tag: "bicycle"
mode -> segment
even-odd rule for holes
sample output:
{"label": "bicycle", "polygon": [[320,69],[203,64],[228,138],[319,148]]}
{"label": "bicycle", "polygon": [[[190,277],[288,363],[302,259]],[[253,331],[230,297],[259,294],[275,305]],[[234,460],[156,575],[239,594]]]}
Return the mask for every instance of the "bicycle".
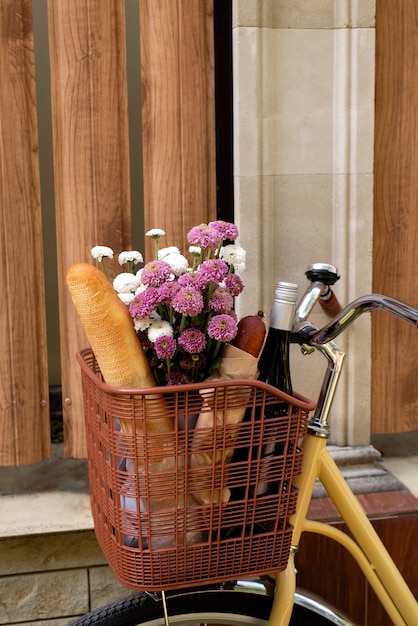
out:
{"label": "bicycle", "polygon": [[[74,621],[73,625],[123,626],[209,623],[263,626],[301,625],[306,624],[352,626],[353,622],[323,600],[297,588],[294,560],[303,531],[325,535],[340,544],[351,553],[394,624],[418,625],[418,604],[328,451],[329,415],[346,354],[333,341],[364,312],[380,309],[416,326],[418,322],[418,311],[401,301],[378,294],[360,297],[342,310],[326,304],[334,301],[332,286],[339,277],[335,266],[314,263],[305,273],[311,282],[297,306],[292,336],[306,354],[318,350],[326,357],[327,367],[316,405],[299,396],[292,398],[258,381],[230,381],[184,386],[175,392],[162,388],[161,393],[176,416],[196,414],[202,407],[202,395],[209,394],[209,410],[224,420],[230,408],[245,408],[252,416],[278,400],[289,403],[285,433],[282,425],[245,420],[231,428],[222,424],[200,435],[199,454],[204,448],[212,460],[193,471],[180,461],[196,451],[193,442],[196,429],[184,423],[166,444],[176,459],[176,472],[162,472],[160,484],[157,476],[147,475],[146,465],[155,457],[155,441],[147,441],[145,427],[137,428],[138,415],[144,412],[156,390],[114,390],[103,383],[91,351],[85,350],[78,355],[82,371],[87,426],[92,505],[96,534],[109,563],[122,583],[141,592],[108,604]],[[321,482],[349,529],[351,536],[328,524],[306,519],[316,479]],[[166,497],[174,487],[184,491],[183,499],[178,499],[175,512],[152,512],[152,498]],[[266,435],[283,442],[282,454],[266,465],[257,451]],[[281,485],[276,494],[263,502],[251,497],[259,480]],[[318,300],[333,319],[319,330],[307,319]],[[210,494],[209,506],[187,507],[185,500],[187,490],[195,494],[205,488]],[[222,463],[223,455],[231,448],[231,440],[236,447],[251,451],[247,461]],[[239,483],[246,493],[240,499],[223,504],[221,490]],[[189,532],[202,529],[202,517],[209,535],[188,547]],[[174,545],[153,546],[154,537],[172,537]],[[132,473],[126,472],[126,458],[132,458],[134,465]],[[228,525],[238,529],[232,537],[224,534]],[[121,430],[119,421],[131,422],[130,429]],[[157,485],[153,497],[148,491],[150,482]],[[132,497],[131,507],[120,498]],[[146,493],[145,504],[138,496]],[[214,460],[220,446],[221,456]]]}

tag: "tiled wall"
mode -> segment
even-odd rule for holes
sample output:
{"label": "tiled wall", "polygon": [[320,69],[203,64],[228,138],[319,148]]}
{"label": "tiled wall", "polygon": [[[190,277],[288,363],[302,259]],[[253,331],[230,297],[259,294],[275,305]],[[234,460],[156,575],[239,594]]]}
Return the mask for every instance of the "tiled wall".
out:
{"label": "tiled wall", "polygon": [[[235,179],[236,213],[241,235],[241,244],[247,249],[246,288],[242,294],[240,314],[262,309],[268,313],[277,280],[289,280],[298,283],[302,291],[307,284],[304,275],[307,265],[315,261],[330,262],[338,267],[341,277],[336,289],[341,303],[371,292],[373,178],[375,1],[371,0],[356,2],[349,0],[267,0],[263,2],[234,0],[234,73]],[[345,377],[340,384],[332,433],[333,441],[339,445],[368,445],[370,429],[370,320],[365,317],[356,323],[356,334],[351,336]],[[324,369],[305,360],[297,365],[296,389],[315,398]],[[319,324],[324,319],[318,315],[312,319]]]}
{"label": "tiled wall", "polygon": [[66,624],[74,617],[83,614],[112,600],[133,593],[118,582],[109,568],[98,546],[93,531],[59,533],[0,539],[0,625],[51,626],[60,626]]}

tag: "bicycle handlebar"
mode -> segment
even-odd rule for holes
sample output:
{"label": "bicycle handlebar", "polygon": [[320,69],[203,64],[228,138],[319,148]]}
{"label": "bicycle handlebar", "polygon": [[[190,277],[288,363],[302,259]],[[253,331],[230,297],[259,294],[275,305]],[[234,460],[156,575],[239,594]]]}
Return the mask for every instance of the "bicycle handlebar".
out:
{"label": "bicycle handlebar", "polygon": [[[314,415],[308,427],[309,433],[321,437],[328,437],[330,432],[329,425],[329,415],[345,356],[344,352],[332,341],[352,324],[362,313],[373,310],[381,309],[418,327],[418,310],[400,300],[379,294],[371,294],[357,299],[343,309],[328,323],[319,329],[306,319],[305,315],[298,315],[299,311],[304,313],[303,307],[299,308],[295,317],[295,321],[292,332],[291,341],[303,345],[303,351],[308,354],[310,350],[318,350],[328,359],[328,365],[318,399]],[[302,299],[301,304],[307,301],[307,295]]]}
{"label": "bicycle handlebar", "polygon": [[319,330],[309,322],[303,322],[295,326],[293,330],[293,335],[298,343],[304,343],[313,346],[318,346],[323,345],[333,340],[339,335],[364,312],[379,309],[383,310],[413,325],[418,326],[418,310],[404,302],[381,294],[371,294],[357,299],[343,309],[328,323]]}

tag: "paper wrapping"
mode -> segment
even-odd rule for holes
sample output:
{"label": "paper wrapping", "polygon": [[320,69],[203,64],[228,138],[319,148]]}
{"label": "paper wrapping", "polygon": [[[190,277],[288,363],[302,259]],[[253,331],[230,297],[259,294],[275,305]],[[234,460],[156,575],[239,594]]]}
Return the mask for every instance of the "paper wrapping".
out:
{"label": "paper wrapping", "polygon": [[[246,410],[246,406],[251,390],[243,388],[239,388],[242,395],[242,406],[237,408],[226,408],[226,411],[214,411],[215,389],[203,389],[199,392],[203,398],[202,410],[198,417],[192,442],[192,451],[190,462],[192,468],[218,464],[226,464],[231,460],[234,449],[235,439],[231,436],[226,449],[215,453],[215,459],[210,452],[201,451],[204,438],[198,430],[212,428],[216,425],[238,424],[243,420]],[[236,379],[256,379],[258,372],[258,359],[236,347],[228,344],[223,348],[221,365],[219,369],[214,371],[204,382]],[[230,499],[230,488],[223,488],[222,490],[208,491],[204,490],[194,494],[194,499],[203,504],[226,502]],[[217,398],[219,399],[219,389],[217,389]],[[211,437],[209,430],[207,438]]]}

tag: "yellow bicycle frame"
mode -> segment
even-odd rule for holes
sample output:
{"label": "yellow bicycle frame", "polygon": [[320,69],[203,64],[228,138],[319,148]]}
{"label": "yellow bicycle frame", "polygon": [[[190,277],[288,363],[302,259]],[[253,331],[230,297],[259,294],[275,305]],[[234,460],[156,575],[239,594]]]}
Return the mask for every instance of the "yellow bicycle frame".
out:
{"label": "yellow bicycle frame", "polygon": [[[291,615],[296,584],[296,576],[294,564],[294,552],[299,544],[301,532],[312,532],[326,536],[338,542],[353,556],[391,619],[395,625],[414,626],[418,625],[418,604],[389,554],[331,456],[326,446],[326,438],[308,434],[303,441],[304,456],[302,473],[293,481],[299,490],[297,511],[290,520],[294,527],[293,538],[293,550],[286,570],[276,575],[276,588],[274,601],[269,626],[287,626]],[[315,481],[318,477],[354,538],[353,539],[342,531],[323,522],[317,522],[306,519]]]}

